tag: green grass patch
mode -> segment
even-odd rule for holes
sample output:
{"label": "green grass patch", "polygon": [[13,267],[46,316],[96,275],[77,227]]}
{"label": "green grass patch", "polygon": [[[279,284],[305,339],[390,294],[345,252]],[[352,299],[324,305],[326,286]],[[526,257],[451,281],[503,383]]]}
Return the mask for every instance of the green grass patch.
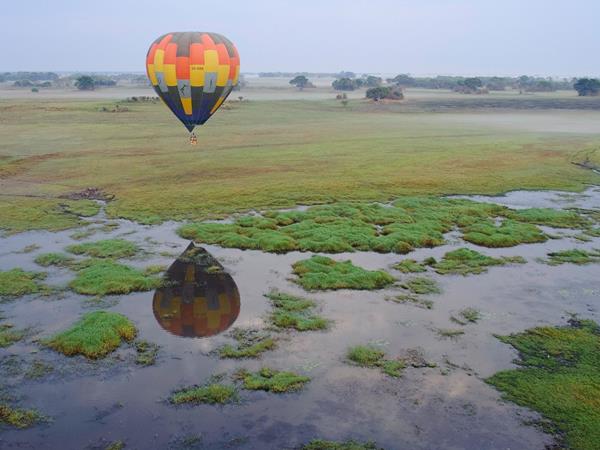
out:
{"label": "green grass patch", "polygon": [[349,348],[346,354],[346,360],[362,367],[374,368],[378,368],[384,373],[392,377],[400,377],[406,365],[404,361],[400,359],[392,360],[385,358],[385,352],[371,345],[360,345]]}
{"label": "green grass patch", "polygon": [[420,308],[425,309],[433,309],[434,302],[432,300],[426,299],[414,294],[409,293],[407,294],[400,294],[392,296],[386,296],[384,300],[404,304],[411,304]]}
{"label": "green grass patch", "polygon": [[76,201],[70,201],[62,205],[67,212],[73,214],[77,216],[86,217],[90,217],[94,216],[98,214],[100,210],[100,205],[94,201],[90,200],[80,200]]}
{"label": "green grass patch", "polygon": [[86,314],[70,328],[44,341],[44,344],[53,349],[68,356],[83,355],[90,359],[103,358],[120,346],[122,341],[131,342],[138,332],[132,322],[126,317],[118,313],[103,311],[94,311]]}
{"label": "green grass patch", "polygon": [[493,248],[510,247],[522,244],[545,242],[548,238],[539,228],[532,224],[519,222],[510,219],[506,219],[498,226],[491,220],[475,223],[469,226],[465,227],[464,232],[463,239],[477,245]]}
{"label": "green grass patch", "polygon": [[569,250],[548,253],[548,258],[542,262],[554,266],[569,263],[580,265],[595,263],[600,263],[600,250],[595,249],[588,251],[580,249],[573,249]]}
{"label": "green grass patch", "polygon": [[150,366],[155,364],[160,347],[159,345],[154,343],[143,340],[135,341],[136,357],[136,364],[143,366]]}
{"label": "green grass patch", "polygon": [[20,429],[28,428],[36,424],[45,420],[45,418],[37,410],[14,408],[7,404],[0,403],[0,423]]}
{"label": "green grass patch", "polygon": [[441,261],[437,262],[432,266],[437,273],[442,274],[458,274],[462,275],[479,274],[487,271],[490,266],[498,266],[505,265],[509,263],[525,263],[526,261],[521,257],[505,257],[495,258],[484,255],[476,251],[466,248],[461,248],[446,253]]}
{"label": "green grass patch", "polygon": [[15,329],[12,324],[2,323],[4,324],[0,324],[0,348],[5,348],[23,339],[27,334],[26,330]]}
{"label": "green grass patch", "polygon": [[360,442],[353,440],[338,442],[340,441],[330,441],[319,439],[315,439],[301,447],[301,450],[384,450],[379,447],[373,442]]}
{"label": "green grass patch", "polygon": [[507,216],[520,222],[524,222],[533,224],[542,225],[558,228],[582,228],[589,224],[589,220],[574,211],[548,208],[531,208],[511,211]]}
{"label": "green grass patch", "polygon": [[76,240],[80,240],[84,239],[93,235],[97,232],[97,229],[93,228],[89,228],[83,230],[77,231],[71,234],[69,238]]}
{"label": "green grass patch", "polygon": [[236,386],[212,382],[202,386],[194,386],[182,389],[173,393],[170,398],[170,402],[177,405],[182,404],[225,404],[234,402],[238,397]]}
{"label": "green grass patch", "polygon": [[166,271],[167,270],[167,266],[163,265],[151,265],[144,268],[144,274],[149,275],[156,275]]}
{"label": "green grass patch", "polygon": [[108,239],[87,243],[70,245],[66,249],[67,251],[78,255],[84,255],[97,258],[124,258],[133,256],[140,250],[138,246],[132,242],[122,239]]}
{"label": "green grass patch", "polygon": [[227,344],[219,348],[217,352],[221,358],[230,358],[234,359],[249,358],[257,358],[265,352],[276,348],[276,341],[270,335],[263,333],[259,330],[253,329],[235,329],[230,334],[236,342],[236,345]]}
{"label": "green grass patch", "polygon": [[499,372],[485,380],[502,392],[505,399],[530,408],[538,412],[553,425],[549,428],[563,436],[566,447],[576,450],[587,450],[596,448],[600,439],[600,327],[594,321],[572,319],[569,326],[557,327],[549,326],[534,328],[518,334],[499,337],[501,341],[512,346],[519,352],[518,369]]}
{"label": "green grass patch", "polygon": [[466,333],[463,330],[459,329],[436,329],[437,333],[439,337],[444,338],[454,338],[464,334]]}
{"label": "green grass patch", "polygon": [[243,369],[236,373],[236,378],[242,380],[244,389],[251,390],[261,390],[276,393],[283,393],[296,391],[300,390],[310,381],[309,377],[300,375],[287,371],[278,371],[267,367],[263,367],[258,372],[249,372]]}
{"label": "green grass patch", "polygon": [[400,286],[408,290],[414,294],[437,294],[441,293],[441,289],[436,281],[430,278],[424,277],[415,277],[405,281]]}
{"label": "green grass patch", "polygon": [[34,262],[39,265],[45,267],[53,266],[66,267],[70,266],[75,259],[71,256],[63,253],[53,252],[51,253],[46,253],[38,255],[35,259]]}
{"label": "green grass patch", "polygon": [[15,268],[7,271],[0,271],[0,297],[13,298],[20,297],[25,295],[47,291],[48,287],[40,281],[46,278],[46,274],[41,272],[33,272],[25,271],[19,268]]}
{"label": "green grass patch", "polygon": [[77,271],[76,278],[69,283],[69,287],[76,292],[85,295],[96,295],[100,296],[112,294],[126,294],[137,291],[147,291],[157,288],[161,283],[161,279],[145,274],[144,272],[126,265],[107,259],[89,259],[78,264],[75,268]]}
{"label": "green grass patch", "polygon": [[275,327],[287,329],[294,329],[298,331],[305,331],[322,330],[328,328],[330,321],[312,312],[316,306],[315,302],[311,300],[276,291],[272,291],[264,296],[270,299],[273,309],[270,315],[270,321]]}
{"label": "green grass patch", "polygon": [[306,290],[349,289],[369,290],[380,289],[393,283],[395,280],[391,275],[383,271],[369,271],[354,265],[349,260],[341,262],[336,261],[327,257],[315,255],[308,259],[299,261],[293,264],[293,271],[297,276],[296,282]]}
{"label": "green grass patch", "polygon": [[461,325],[466,325],[470,323],[476,323],[481,317],[481,313],[475,308],[470,307],[462,310],[455,316],[451,316],[452,321]]}
{"label": "green grass patch", "polygon": [[420,263],[413,259],[404,259],[398,263],[393,266],[393,268],[400,271],[404,273],[416,273],[425,272],[427,269],[426,264]]}

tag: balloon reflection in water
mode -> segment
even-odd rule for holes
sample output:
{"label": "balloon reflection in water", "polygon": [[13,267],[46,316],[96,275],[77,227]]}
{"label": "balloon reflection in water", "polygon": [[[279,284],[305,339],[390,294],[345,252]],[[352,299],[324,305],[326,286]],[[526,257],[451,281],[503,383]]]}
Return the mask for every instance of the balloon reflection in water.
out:
{"label": "balloon reflection in water", "polygon": [[219,262],[203,248],[194,246],[193,241],[187,248],[167,270],[163,287],[156,290],[153,299],[153,309],[154,315],[161,327],[173,334],[186,337],[206,337],[216,335],[228,329],[237,319],[240,309],[240,296],[236,285],[232,277],[227,273]]}

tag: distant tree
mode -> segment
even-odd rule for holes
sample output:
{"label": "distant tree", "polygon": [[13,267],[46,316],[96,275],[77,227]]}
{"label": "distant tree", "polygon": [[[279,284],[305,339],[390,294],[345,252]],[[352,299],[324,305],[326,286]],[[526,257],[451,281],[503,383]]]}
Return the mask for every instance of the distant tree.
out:
{"label": "distant tree", "polygon": [[390,87],[378,86],[380,87],[375,87],[371,88],[366,91],[366,97],[374,100],[377,101],[381,99],[385,98],[389,95],[390,91]]}
{"label": "distant tree", "polygon": [[78,77],[75,83],[75,86],[80,90],[94,90],[95,88],[95,82],[93,78],[90,76],[85,75]]}
{"label": "distant tree", "polygon": [[364,85],[368,87],[377,87],[381,85],[383,81],[381,77],[378,77],[370,75],[368,76],[362,80]]}
{"label": "distant tree", "polygon": [[576,91],[577,91],[579,96],[596,96],[600,95],[600,80],[596,79],[585,78],[581,78],[576,81],[573,86]]}
{"label": "distant tree", "polygon": [[378,87],[371,88],[366,91],[366,97],[377,101],[381,99],[402,100],[404,96],[401,88],[397,87],[380,86]]}
{"label": "distant tree", "polygon": [[40,90],[36,87],[32,87],[34,88],[31,88],[31,92],[36,93],[40,92],[38,91]]}
{"label": "distant tree", "polygon": [[336,75],[338,79],[339,78],[349,78],[353,79],[356,77],[355,73],[347,71],[341,71]]}
{"label": "distant tree", "polygon": [[354,90],[358,87],[356,82],[357,81],[350,78],[342,78],[335,80],[332,82],[332,86],[335,90],[346,91],[350,91]]}
{"label": "distant tree", "polygon": [[416,82],[416,80],[407,74],[400,74],[395,77],[389,80],[388,81],[399,86],[407,87],[410,86],[414,86]]}
{"label": "distant tree", "polygon": [[477,90],[483,86],[483,83],[481,79],[476,77],[471,77],[473,78],[466,78],[464,81],[464,86],[469,89],[473,91]]}
{"label": "distant tree", "polygon": [[296,86],[299,90],[303,90],[303,89],[311,84],[309,80],[306,76],[302,75],[297,75],[296,77],[289,81],[289,84]]}

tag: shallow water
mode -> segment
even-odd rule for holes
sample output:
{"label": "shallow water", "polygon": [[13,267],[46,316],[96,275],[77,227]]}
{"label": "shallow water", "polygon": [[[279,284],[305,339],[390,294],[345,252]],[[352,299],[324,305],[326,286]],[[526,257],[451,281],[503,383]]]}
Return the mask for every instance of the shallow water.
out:
{"label": "shallow water", "polygon": [[[18,327],[35,327],[34,336],[0,351],[0,373],[7,391],[18,398],[20,407],[37,408],[54,420],[27,430],[0,430],[0,448],[94,448],[120,438],[131,448],[184,448],[184,439],[199,435],[198,448],[278,449],[295,447],[313,438],[373,440],[386,449],[543,449],[553,438],[524,423],[538,415],[500,400],[499,394],[482,380],[496,371],[511,368],[516,352],[493,337],[545,324],[564,324],[570,312],[599,321],[600,279],[598,265],[550,267],[535,260],[553,250],[600,247],[600,238],[584,243],[570,237],[577,233],[567,229],[561,239],[504,249],[484,249],[462,242],[456,233],[449,233],[447,246],[414,251],[409,258],[439,257],[452,248],[465,245],[489,255],[522,255],[528,264],[491,268],[488,273],[465,277],[428,274],[439,282],[444,293],[427,297],[436,302],[432,311],[386,301],[385,297],[401,290],[397,287],[373,292],[350,291],[322,292],[309,295],[318,301],[322,315],[335,321],[332,329],[323,332],[281,333],[279,347],[258,360],[221,360],[209,353],[229,340],[227,332],[196,338],[177,335],[163,328],[153,313],[154,291],[106,298],[99,305],[82,296],[67,292],[46,297],[30,296],[1,304],[0,311]],[[140,338],[162,345],[157,364],[148,368],[134,365],[134,351],[125,345],[103,362],[90,363],[81,357],[66,358],[31,342],[67,327],[83,313],[100,306],[125,314],[137,324]],[[291,281],[291,264],[309,254],[296,252],[280,255],[204,246],[230,273],[240,294],[240,310],[233,327],[261,327],[270,308],[264,294],[273,288],[296,294],[306,294]],[[239,368],[256,369],[263,365],[305,373],[313,379],[302,392],[282,395],[242,391],[239,405],[173,407],[165,399],[177,387],[202,383],[215,373],[232,373]],[[69,232],[27,232],[0,239],[0,270],[16,267],[48,271],[47,284],[64,285],[74,276],[68,269],[41,268],[32,261],[38,253],[57,251],[74,242]],[[139,244],[147,253],[124,262],[139,267],[155,264],[170,265],[189,243],[176,235],[177,222],[147,227],[119,219],[119,227],[108,233],[100,231],[85,240],[122,236]],[[392,379],[375,370],[350,366],[342,362],[347,347],[370,342],[381,345],[392,358],[416,347],[422,350],[427,360],[437,364],[436,368],[408,368],[401,379]],[[473,197],[512,206],[600,208],[600,188],[594,187],[581,194],[520,191],[500,197]],[[404,256],[359,252],[333,255],[370,269],[385,268],[401,280],[411,277],[389,268]],[[439,338],[436,329],[462,328],[450,321],[450,315],[466,307],[475,307],[483,313],[480,322],[463,327],[465,334],[452,339]],[[24,379],[18,368],[26,370],[34,359],[44,361],[56,367],[53,373],[39,380]],[[33,243],[42,247],[30,253],[14,253]],[[101,214],[90,221],[109,221]]]}

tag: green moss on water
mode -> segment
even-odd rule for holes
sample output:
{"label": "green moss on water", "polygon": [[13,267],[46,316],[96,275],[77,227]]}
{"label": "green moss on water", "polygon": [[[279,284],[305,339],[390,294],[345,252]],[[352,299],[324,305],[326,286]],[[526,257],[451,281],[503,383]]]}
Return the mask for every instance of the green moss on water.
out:
{"label": "green moss on water", "polygon": [[161,347],[157,344],[143,340],[135,341],[136,357],[136,364],[143,366],[150,366],[155,364],[160,348]]}
{"label": "green moss on water", "polygon": [[96,359],[104,357],[120,346],[123,341],[132,341],[138,332],[132,322],[126,317],[117,313],[105,311],[94,311],[86,314],[66,331],[59,333],[44,341],[45,345],[68,356],[83,355],[90,359]]}
{"label": "green moss on water", "polygon": [[315,439],[301,447],[301,450],[382,450],[384,449],[379,447],[373,442],[367,442],[363,443],[354,440],[350,440],[341,442],[337,441],[330,441],[318,439]]}
{"label": "green moss on water", "polygon": [[519,352],[518,369],[499,372],[485,380],[501,391],[506,399],[535,410],[552,423],[554,429],[563,439],[566,447],[575,450],[586,450],[595,449],[600,441],[600,327],[594,321],[573,319],[569,326],[559,327],[546,326],[530,329],[522,333],[498,338],[503,342],[511,345]]}
{"label": "green moss on water", "polygon": [[441,289],[436,281],[430,278],[424,277],[416,277],[404,281],[400,286],[407,289],[414,294],[436,294],[441,293]]}
{"label": "green moss on water", "polygon": [[54,252],[50,253],[46,253],[38,255],[35,259],[35,263],[44,267],[52,266],[67,267],[73,263],[74,259],[72,256],[63,253]]}
{"label": "green moss on water", "polygon": [[298,331],[305,331],[320,330],[328,328],[329,324],[328,320],[312,312],[316,306],[315,302],[311,300],[276,291],[273,291],[265,296],[270,299],[273,307],[273,311],[270,315],[270,321],[275,327],[289,329],[294,329]]}
{"label": "green moss on water", "polygon": [[97,232],[97,229],[93,228],[90,228],[78,231],[77,231],[68,236],[72,239],[76,240],[80,240],[84,239],[93,235]]}
{"label": "green moss on water", "polygon": [[37,410],[15,408],[5,403],[0,403],[0,423],[20,429],[28,428],[44,420],[44,418]]}
{"label": "green moss on water", "polygon": [[194,386],[182,389],[173,393],[170,398],[170,402],[177,405],[182,404],[225,404],[233,402],[237,399],[238,396],[236,386],[212,382],[208,384],[200,386]]}
{"label": "green moss on water", "polygon": [[86,295],[96,295],[101,296],[111,294],[125,294],[136,291],[146,291],[154,289],[161,284],[161,279],[148,275],[142,271],[107,259],[89,259],[78,264],[75,268],[77,271],[76,277],[69,283],[69,287],[78,293]]}
{"label": "green moss on water", "polygon": [[110,443],[106,448],[105,446],[105,450],[121,450],[125,448],[126,446],[124,442],[120,440]]}
{"label": "green moss on water", "polygon": [[14,298],[45,291],[49,288],[40,282],[46,277],[46,273],[25,271],[19,268],[15,268],[7,271],[0,271],[0,298]]}
{"label": "green moss on water", "polygon": [[510,247],[526,243],[537,243],[544,242],[549,238],[538,228],[532,224],[506,219],[499,226],[490,220],[475,223],[464,228],[464,232],[463,239],[474,244],[492,248]]}
{"label": "green moss on water", "polygon": [[276,347],[276,340],[269,335],[256,329],[234,329],[230,334],[232,338],[236,340],[236,345],[227,344],[219,348],[217,352],[221,358],[231,358],[235,359],[248,358],[257,358],[267,351],[272,350]]}
{"label": "green moss on water", "polygon": [[425,264],[420,263],[413,259],[405,259],[394,265],[393,268],[400,271],[404,273],[415,273],[426,272],[427,268]]}
{"label": "green moss on water", "polygon": [[266,367],[264,367],[256,372],[249,372],[242,369],[236,373],[236,378],[242,380],[244,389],[253,390],[262,390],[275,393],[283,393],[297,391],[301,389],[310,381],[309,377],[300,375],[287,371],[279,371]]}
{"label": "green moss on water", "polygon": [[122,258],[134,256],[140,249],[137,245],[132,242],[122,239],[107,239],[88,243],[71,245],[66,248],[67,251],[78,255],[84,255],[97,258]]}
{"label": "green moss on water", "polygon": [[436,329],[437,333],[439,337],[444,338],[454,338],[464,334],[466,333],[463,330],[459,329]]}
{"label": "green moss on water", "polygon": [[144,274],[149,275],[155,275],[163,272],[167,270],[167,266],[163,265],[151,265],[144,268]]}
{"label": "green moss on water", "polygon": [[433,309],[434,302],[431,300],[423,298],[417,295],[412,294],[400,294],[393,296],[389,296],[384,299],[387,301],[391,301],[397,303],[407,304],[411,304],[424,309]]}
{"label": "green moss on water", "polygon": [[548,253],[548,259],[544,261],[546,264],[553,265],[559,265],[569,263],[580,265],[595,263],[600,263],[600,250],[594,249],[588,251],[581,249],[571,249],[569,250]]}
{"label": "green moss on water", "polygon": [[476,251],[466,248],[461,248],[446,253],[440,262],[436,262],[433,266],[434,270],[440,274],[458,274],[463,275],[485,273],[489,267],[505,265],[509,263],[525,263],[526,261],[520,257],[505,257],[495,258],[484,255]]}
{"label": "green moss on water", "polygon": [[2,323],[4,324],[0,324],[0,348],[4,348],[8,347],[13,344],[22,340],[26,335],[26,330],[15,329],[12,324]]}
{"label": "green moss on water", "polygon": [[470,307],[462,310],[455,316],[451,316],[451,320],[461,325],[466,325],[469,323],[476,323],[481,317],[481,313],[475,308]]}
{"label": "green moss on water", "polygon": [[54,371],[54,367],[42,361],[38,360],[34,360],[31,365],[25,373],[24,377],[28,379],[39,379],[44,377]]}
{"label": "green moss on water", "polygon": [[378,368],[384,373],[392,377],[400,377],[406,365],[404,361],[399,359],[394,360],[386,359],[385,356],[385,352],[371,345],[358,345],[348,349],[346,356],[347,361],[363,367],[374,368]]}
{"label": "green moss on water", "polygon": [[339,262],[327,257],[315,255],[308,259],[299,261],[293,264],[293,271],[297,276],[296,282],[306,290],[349,289],[369,290],[380,289],[393,283],[395,280],[391,275],[383,271],[370,271],[354,265],[349,261],[345,261]]}

